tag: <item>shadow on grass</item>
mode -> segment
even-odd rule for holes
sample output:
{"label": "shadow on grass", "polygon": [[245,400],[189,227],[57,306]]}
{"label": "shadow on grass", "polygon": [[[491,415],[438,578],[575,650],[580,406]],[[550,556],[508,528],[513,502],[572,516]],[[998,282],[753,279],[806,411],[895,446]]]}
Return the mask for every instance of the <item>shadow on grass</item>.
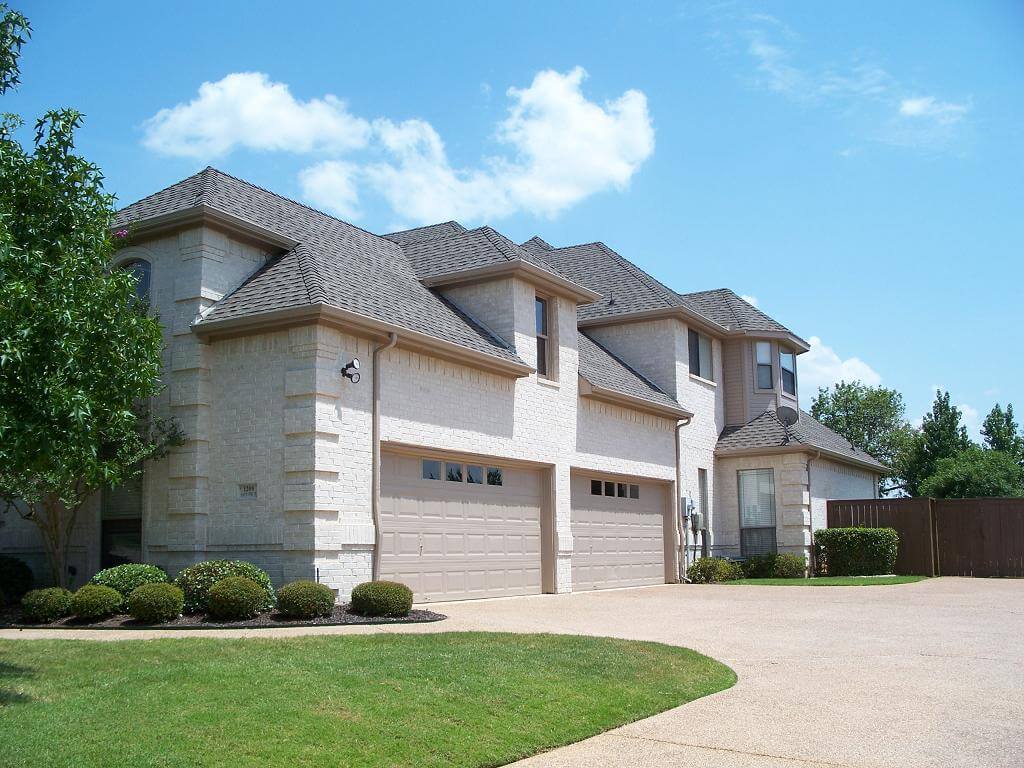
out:
{"label": "shadow on grass", "polygon": [[29,703],[32,698],[10,687],[17,680],[35,677],[35,670],[0,660],[0,708],[12,705]]}

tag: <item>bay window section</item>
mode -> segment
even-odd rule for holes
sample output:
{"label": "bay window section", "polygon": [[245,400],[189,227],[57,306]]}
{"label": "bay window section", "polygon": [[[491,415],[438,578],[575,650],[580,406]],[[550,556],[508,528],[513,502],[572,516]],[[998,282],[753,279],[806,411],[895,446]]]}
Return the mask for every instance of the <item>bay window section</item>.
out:
{"label": "bay window section", "polygon": [[712,341],[710,337],[691,329],[688,332],[689,362],[689,373],[710,381],[714,381],[713,372]]}
{"label": "bay window section", "polygon": [[791,395],[796,395],[796,355],[791,351],[782,349],[780,352],[780,365],[783,391]]}
{"label": "bay window section", "polygon": [[772,361],[771,342],[756,342],[755,346],[756,364],[756,384],[758,389],[763,390],[770,390],[774,388],[774,373]]}
{"label": "bay window section", "polygon": [[772,469],[758,469],[738,471],[740,518],[740,533],[741,555],[746,557],[777,552],[774,473]]}

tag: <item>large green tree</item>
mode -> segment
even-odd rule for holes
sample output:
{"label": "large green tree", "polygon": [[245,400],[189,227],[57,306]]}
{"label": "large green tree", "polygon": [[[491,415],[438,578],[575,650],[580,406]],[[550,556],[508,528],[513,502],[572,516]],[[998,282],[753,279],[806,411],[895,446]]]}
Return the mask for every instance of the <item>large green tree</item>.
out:
{"label": "large green tree", "polygon": [[904,481],[900,475],[900,463],[914,437],[914,431],[905,418],[905,408],[902,396],[897,391],[879,386],[868,386],[859,381],[848,382],[842,381],[832,387],[821,388],[812,401],[811,416],[847,439],[856,447],[868,453],[890,467],[890,474],[882,480],[881,489],[883,493],[902,487]]}
{"label": "large green tree", "polygon": [[1009,454],[999,450],[987,450],[977,446],[972,446],[952,456],[939,459],[936,463],[934,472],[920,483],[920,495],[938,498],[1002,497],[1011,496],[1024,496],[1024,468]]}
{"label": "large green tree", "polygon": [[925,415],[921,426],[900,462],[904,483],[903,490],[912,496],[925,495],[921,484],[935,473],[940,460],[953,457],[973,446],[962,423],[962,413],[950,400],[950,393],[937,391],[931,411]]}
{"label": "large green tree", "polygon": [[[66,584],[69,541],[82,505],[96,490],[121,483],[138,473],[141,461],[161,455],[179,436],[172,423],[147,418],[145,405],[160,389],[162,338],[159,324],[135,298],[134,279],[126,271],[109,269],[118,242],[111,235],[114,199],[103,191],[101,170],[75,153],[74,136],[82,117],[72,109],[50,111],[39,120],[27,149],[15,136],[23,123],[11,114],[0,120],[0,498],[2,511],[19,514],[39,527],[56,583]],[[31,31],[25,18],[0,4],[0,94],[18,83],[18,52]]]}
{"label": "large green tree", "polygon": [[1004,452],[1012,457],[1019,463],[1024,464],[1024,437],[1021,436],[1018,425],[1015,420],[1012,404],[1007,404],[1005,412],[997,402],[984,421],[981,430],[986,447],[991,450]]}

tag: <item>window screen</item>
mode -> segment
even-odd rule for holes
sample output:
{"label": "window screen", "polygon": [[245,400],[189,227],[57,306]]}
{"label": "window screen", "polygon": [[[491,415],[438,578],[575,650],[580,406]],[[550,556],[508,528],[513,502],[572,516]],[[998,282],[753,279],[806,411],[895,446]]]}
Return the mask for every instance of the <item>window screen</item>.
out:
{"label": "window screen", "polygon": [[776,552],[776,518],[774,474],[772,469],[760,469],[739,471],[739,493],[741,540],[741,555],[746,556]]}

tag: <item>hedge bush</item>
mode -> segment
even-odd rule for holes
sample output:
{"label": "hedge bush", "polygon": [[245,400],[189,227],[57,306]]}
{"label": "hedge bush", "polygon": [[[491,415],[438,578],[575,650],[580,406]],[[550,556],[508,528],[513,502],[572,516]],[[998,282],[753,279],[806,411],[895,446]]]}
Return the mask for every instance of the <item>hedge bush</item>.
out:
{"label": "hedge bush", "polygon": [[743,577],[743,571],[739,563],[724,558],[714,557],[704,557],[691,564],[687,570],[687,577],[693,583],[701,583],[705,584],[736,580]]}
{"label": "hedge bush", "polygon": [[263,587],[251,579],[239,576],[230,576],[215,583],[210,589],[208,595],[208,613],[215,618],[225,620],[240,620],[254,618],[261,610],[261,606],[265,604],[266,593]]}
{"label": "hedge bush", "polygon": [[110,587],[91,584],[87,584],[76,591],[71,600],[71,612],[75,617],[84,621],[99,621],[110,617],[120,612],[123,604],[123,598],[118,591]]}
{"label": "hedge bush", "polygon": [[65,589],[56,587],[29,591],[22,598],[21,604],[22,622],[29,624],[47,624],[70,615],[72,610],[72,593]]}
{"label": "hedge bush", "polygon": [[126,603],[134,590],[144,584],[168,582],[168,576],[160,567],[146,564],[129,563],[102,570],[93,576],[89,583],[112,588],[119,592]]}
{"label": "hedge bush", "polygon": [[412,607],[413,597],[412,591],[405,584],[389,581],[372,581],[357,585],[353,590],[351,596],[351,610],[355,613],[367,616],[401,617],[408,615]]}
{"label": "hedge bush", "polygon": [[771,576],[777,578],[782,578],[793,579],[804,578],[806,574],[806,562],[804,557],[790,553],[783,553],[775,556],[772,568]]}
{"label": "hedge bush", "polygon": [[190,614],[208,610],[208,595],[211,588],[216,582],[229,577],[242,577],[250,579],[263,589],[264,594],[259,606],[259,612],[267,611],[273,608],[276,602],[276,596],[268,574],[257,566],[245,561],[212,560],[199,563],[183,570],[178,574],[175,584],[184,592],[184,611]]}
{"label": "hedge bush", "polygon": [[305,619],[331,615],[334,609],[335,597],[333,590],[325,585],[310,581],[295,581],[284,586],[277,593],[278,610],[286,616]]}
{"label": "hedge bush", "polygon": [[182,613],[184,601],[184,594],[179,588],[172,584],[164,582],[154,582],[141,585],[132,591],[127,601],[127,611],[135,619],[148,624],[156,624],[170,621],[176,618]]}
{"label": "hedge bush", "polygon": [[0,589],[10,601],[15,602],[19,600],[33,587],[34,579],[32,571],[24,561],[10,556],[0,555]]}
{"label": "hedge bush", "polygon": [[746,558],[741,567],[745,578],[771,578],[774,574],[774,568],[777,556],[774,552],[769,554],[753,555]]}
{"label": "hedge bush", "polygon": [[899,546],[899,536],[893,528],[874,528],[852,527],[820,529],[815,532],[815,551],[819,572],[832,576],[851,576],[892,574]]}

